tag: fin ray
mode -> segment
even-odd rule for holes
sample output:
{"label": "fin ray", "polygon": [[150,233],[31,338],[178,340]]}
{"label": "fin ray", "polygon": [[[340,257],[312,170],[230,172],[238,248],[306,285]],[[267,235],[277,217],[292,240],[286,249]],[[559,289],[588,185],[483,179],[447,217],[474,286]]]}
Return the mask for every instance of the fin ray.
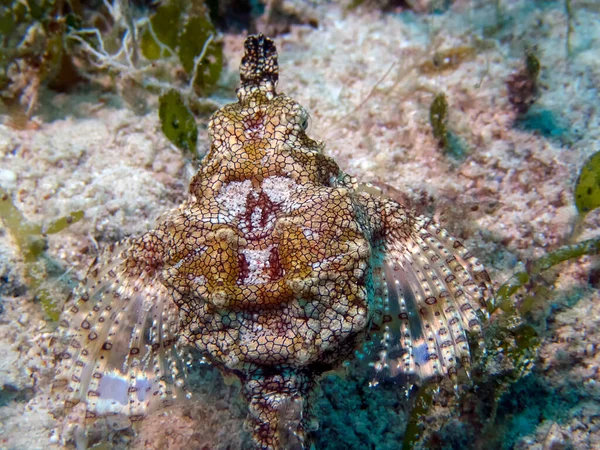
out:
{"label": "fin ray", "polygon": [[391,228],[384,238],[384,254],[383,267],[379,274],[384,290],[384,307],[382,329],[377,337],[383,350],[379,352],[379,360],[375,365],[376,370],[388,369],[391,376],[414,373],[422,379],[455,374],[459,367],[470,365],[470,353],[467,333],[480,335],[487,305],[493,301],[493,294],[489,277],[480,263],[462,244],[436,225],[429,219],[402,210],[402,220],[390,222],[400,224],[398,229]]}
{"label": "fin ray", "polygon": [[85,400],[87,418],[92,419],[101,416],[123,414],[135,421],[153,410],[168,406],[186,394],[183,355],[177,341],[179,326],[178,310],[159,278],[158,271],[142,268],[139,259],[131,265],[131,255],[136,246],[143,245],[141,238],[127,240],[109,248],[91,267],[86,278],[75,291],[74,298],[68,301],[60,321],[60,342],[64,347],[59,353],[54,388],[57,399],[64,401],[66,408]]}

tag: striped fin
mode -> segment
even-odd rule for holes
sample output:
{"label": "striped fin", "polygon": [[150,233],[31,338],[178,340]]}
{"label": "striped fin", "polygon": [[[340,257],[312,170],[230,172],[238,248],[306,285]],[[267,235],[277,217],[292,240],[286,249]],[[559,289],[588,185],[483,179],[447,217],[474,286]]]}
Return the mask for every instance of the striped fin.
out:
{"label": "striped fin", "polygon": [[374,339],[379,341],[379,359],[375,365],[376,371],[387,369],[392,377],[401,374],[415,374],[422,379],[443,376],[453,376],[461,366],[468,367],[470,363],[470,353],[467,332],[479,337],[479,346],[483,345],[481,337],[482,323],[486,316],[486,304],[491,304],[493,297],[490,278],[481,264],[462,244],[425,217],[416,216],[400,207],[390,219],[384,241],[385,258],[381,270],[374,272],[374,276],[379,276],[383,292],[383,312]]}
{"label": "striped fin", "polygon": [[[182,353],[178,346],[179,314],[166,289],[158,279],[159,271],[148,269],[139,258],[139,250],[144,248],[143,238],[128,240],[108,249],[91,267],[86,278],[75,291],[73,298],[68,300],[60,320],[58,362],[53,388],[57,400],[63,401],[66,410],[83,400],[86,404],[86,419],[112,415],[125,415],[132,421],[138,420],[154,410],[169,406],[186,395],[185,366]],[[137,258],[130,257],[135,251]]]}

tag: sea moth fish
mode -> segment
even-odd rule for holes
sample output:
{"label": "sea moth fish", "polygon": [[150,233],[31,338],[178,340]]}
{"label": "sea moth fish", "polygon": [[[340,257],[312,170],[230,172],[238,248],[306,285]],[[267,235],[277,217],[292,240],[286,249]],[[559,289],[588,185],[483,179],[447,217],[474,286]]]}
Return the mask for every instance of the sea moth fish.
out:
{"label": "sea moth fish", "polygon": [[324,151],[324,144],[307,137],[308,111],[286,94],[277,93],[278,65],[275,43],[261,34],[246,38],[236,102],[215,112],[209,122],[210,149],[190,183],[188,200],[165,216],[156,229],[105,248],[65,306],[60,322],[58,362],[54,390],[66,410],[84,402],[87,421],[124,414],[134,422],[187,396],[186,365],[201,362],[186,360],[186,348],[195,348],[204,361],[239,379],[249,407],[247,422],[256,449],[306,448],[310,444],[307,430],[311,415],[311,396],[322,374],[355,357],[369,340],[373,369],[389,375],[414,374],[422,378],[450,376],[470,362],[469,333],[479,346],[486,307],[494,299],[489,275],[473,254],[436,224],[343,172]]}

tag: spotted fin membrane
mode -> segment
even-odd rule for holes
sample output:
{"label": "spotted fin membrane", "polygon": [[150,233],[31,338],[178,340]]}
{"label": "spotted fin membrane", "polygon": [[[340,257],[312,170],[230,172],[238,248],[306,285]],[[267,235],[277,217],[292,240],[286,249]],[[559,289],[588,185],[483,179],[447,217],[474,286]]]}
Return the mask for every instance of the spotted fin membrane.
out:
{"label": "spotted fin membrane", "polygon": [[422,379],[455,375],[460,367],[468,369],[470,365],[469,333],[476,344],[482,347],[482,327],[487,315],[486,305],[493,303],[493,293],[489,276],[477,259],[457,240],[450,236],[445,230],[438,227],[429,219],[401,209],[390,216],[382,248],[384,256],[382,264],[373,272],[379,294],[379,314],[373,324],[375,344],[379,344],[376,361],[373,365],[377,372],[396,376],[400,374],[413,374]]}
{"label": "spotted fin membrane", "polygon": [[133,422],[141,419],[152,411],[169,406],[186,395],[184,356],[176,344],[179,328],[178,312],[166,289],[150,271],[140,269],[139,260],[132,269],[128,251],[136,241],[132,239],[111,247],[101,255],[89,270],[86,277],[66,304],[60,323],[59,340],[63,347],[58,356],[57,370],[53,388],[59,401],[69,408],[83,400],[86,405],[86,420],[114,415],[123,415]]}

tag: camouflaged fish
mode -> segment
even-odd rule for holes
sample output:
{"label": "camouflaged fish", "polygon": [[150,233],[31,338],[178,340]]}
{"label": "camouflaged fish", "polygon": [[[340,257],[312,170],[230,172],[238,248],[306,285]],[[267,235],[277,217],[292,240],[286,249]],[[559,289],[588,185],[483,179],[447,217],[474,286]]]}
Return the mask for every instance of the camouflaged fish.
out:
{"label": "camouflaged fish", "polygon": [[97,260],[65,309],[60,322],[65,349],[60,354],[54,388],[67,408],[85,401],[87,420],[125,413],[133,422],[186,396],[184,351],[194,346],[210,364],[240,379],[249,406],[248,423],[256,449],[281,449],[293,439],[297,446],[306,447],[311,394],[321,374],[352,358],[370,340],[375,370],[392,376],[413,373],[423,378],[451,375],[470,362],[467,332],[480,336],[485,307],[493,298],[489,275],[470,252],[427,218],[421,217],[341,171],[337,164],[324,153],[324,144],[306,136],[308,112],[290,97],[276,93],[278,70],[276,47],[271,39],[259,35],[246,38],[236,102],[214,113],[208,125],[212,146],[190,184],[190,197],[153,230],[110,247]]}

